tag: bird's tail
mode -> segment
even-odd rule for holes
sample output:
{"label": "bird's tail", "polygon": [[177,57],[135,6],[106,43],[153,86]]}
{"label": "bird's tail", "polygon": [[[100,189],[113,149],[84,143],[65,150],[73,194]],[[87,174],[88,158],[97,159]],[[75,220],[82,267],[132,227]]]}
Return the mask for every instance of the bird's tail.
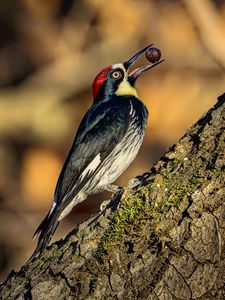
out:
{"label": "bird's tail", "polygon": [[34,240],[36,236],[39,235],[37,244],[36,248],[31,257],[30,260],[35,257],[36,257],[38,253],[42,253],[45,249],[52,237],[54,233],[57,228],[59,223],[57,214],[50,214],[48,213],[36,230],[33,236]]}

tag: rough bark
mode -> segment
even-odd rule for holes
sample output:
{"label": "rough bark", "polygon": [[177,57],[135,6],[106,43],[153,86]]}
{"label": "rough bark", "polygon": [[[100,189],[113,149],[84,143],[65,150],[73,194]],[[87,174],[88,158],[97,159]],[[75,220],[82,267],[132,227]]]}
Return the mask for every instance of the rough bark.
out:
{"label": "rough bark", "polygon": [[18,273],[12,272],[0,288],[1,299],[49,299],[146,299],[150,300],[163,299],[225,299],[225,253],[224,249],[225,235],[225,207],[224,203],[225,187],[225,131],[225,94],[218,99],[215,106],[200,119],[152,168],[150,172],[143,175],[141,184],[132,190],[126,190],[122,196],[117,196],[102,213],[98,213],[93,217],[81,224],[64,239],[52,245],[38,258],[26,264]]}

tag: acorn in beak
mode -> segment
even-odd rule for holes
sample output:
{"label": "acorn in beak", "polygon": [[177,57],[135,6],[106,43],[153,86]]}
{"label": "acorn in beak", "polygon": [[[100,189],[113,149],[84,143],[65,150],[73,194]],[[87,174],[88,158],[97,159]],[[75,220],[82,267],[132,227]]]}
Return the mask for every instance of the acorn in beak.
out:
{"label": "acorn in beak", "polygon": [[132,71],[129,74],[128,78],[130,83],[133,84],[134,84],[136,80],[140,75],[154,67],[164,61],[164,59],[160,60],[161,56],[161,51],[157,48],[152,46],[154,45],[152,44],[148,46],[141,50],[127,61],[123,63],[125,68],[128,72],[133,64],[144,54],[146,55],[146,57],[151,64],[149,64],[149,65],[137,68]]}

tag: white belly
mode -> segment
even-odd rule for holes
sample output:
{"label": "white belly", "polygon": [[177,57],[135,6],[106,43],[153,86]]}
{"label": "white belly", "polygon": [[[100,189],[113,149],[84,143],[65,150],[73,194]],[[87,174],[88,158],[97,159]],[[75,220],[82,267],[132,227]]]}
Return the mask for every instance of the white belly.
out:
{"label": "white belly", "polygon": [[100,190],[103,190],[104,188],[112,183],[126,170],[136,157],[142,143],[144,134],[144,130],[140,135],[139,131],[134,129],[132,133],[128,132],[128,134],[124,136],[123,140],[117,145],[109,156],[105,161],[96,175],[97,182],[98,182],[96,186],[93,186],[90,181],[89,186],[91,187],[92,193],[94,193]]}

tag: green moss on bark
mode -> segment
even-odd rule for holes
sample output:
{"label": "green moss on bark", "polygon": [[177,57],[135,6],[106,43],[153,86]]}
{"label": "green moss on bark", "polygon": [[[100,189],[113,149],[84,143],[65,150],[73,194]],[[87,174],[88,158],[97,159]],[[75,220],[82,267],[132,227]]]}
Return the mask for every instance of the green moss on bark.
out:
{"label": "green moss on bark", "polygon": [[[154,182],[147,185],[132,195],[129,191],[126,191],[122,198],[118,209],[111,214],[109,226],[101,241],[97,251],[97,258],[102,260],[104,256],[108,253],[112,246],[114,246],[124,240],[126,235],[135,236],[133,237],[143,236],[143,231],[145,226],[150,223],[150,227],[152,228],[154,236],[157,237],[162,234],[162,231],[157,229],[159,224],[163,219],[165,215],[171,208],[179,210],[179,206],[182,200],[186,195],[188,197],[199,187],[201,180],[193,176],[185,185],[176,185],[173,180],[170,181],[157,178]],[[151,201],[151,189],[157,190],[158,196],[159,196],[157,201]],[[164,233],[167,229],[169,228],[164,228]]]}

